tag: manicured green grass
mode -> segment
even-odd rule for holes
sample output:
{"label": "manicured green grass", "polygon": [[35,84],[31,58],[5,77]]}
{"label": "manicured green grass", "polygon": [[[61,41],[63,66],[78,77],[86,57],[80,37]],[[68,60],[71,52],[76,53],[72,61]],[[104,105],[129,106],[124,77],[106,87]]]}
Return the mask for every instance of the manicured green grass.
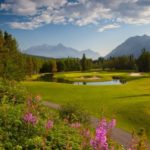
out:
{"label": "manicured green grass", "polygon": [[[62,78],[66,80],[73,81],[89,82],[94,81],[105,81],[112,80],[112,76],[125,76],[129,73],[123,72],[108,72],[102,71],[104,72],[100,71],[102,72],[66,72],[54,74],[56,75],[53,77],[58,78]],[[93,79],[96,77],[97,77],[97,79]]]}
{"label": "manicured green grass", "polygon": [[[117,125],[122,128],[126,130],[132,131],[133,127],[135,129],[145,128],[148,135],[150,138],[150,78],[142,78],[140,77],[127,83],[122,85],[96,86],[88,86],[65,84],[60,83],[40,82],[22,82],[28,88],[31,93],[35,94],[40,94],[44,100],[51,101],[56,103],[63,104],[68,102],[73,103],[78,103],[85,107],[93,115],[99,117],[103,115],[109,118],[115,117],[117,120]],[[106,76],[110,76],[114,75],[114,73],[102,73]],[[66,76],[69,76],[75,77],[71,74]],[[123,75],[127,76],[127,72]],[[117,75],[122,73],[116,73]],[[60,74],[56,75],[60,77]]]}

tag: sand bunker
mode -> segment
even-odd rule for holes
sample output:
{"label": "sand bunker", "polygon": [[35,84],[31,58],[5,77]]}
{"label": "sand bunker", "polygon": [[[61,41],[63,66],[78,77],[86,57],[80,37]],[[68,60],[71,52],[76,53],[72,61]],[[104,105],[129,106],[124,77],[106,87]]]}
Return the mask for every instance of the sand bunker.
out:
{"label": "sand bunker", "polygon": [[86,79],[87,80],[96,80],[100,79],[100,77],[94,76],[90,77],[86,77],[82,76],[82,77],[76,79],[82,80]]}
{"label": "sand bunker", "polygon": [[143,75],[140,73],[130,73],[130,76],[137,77]]}

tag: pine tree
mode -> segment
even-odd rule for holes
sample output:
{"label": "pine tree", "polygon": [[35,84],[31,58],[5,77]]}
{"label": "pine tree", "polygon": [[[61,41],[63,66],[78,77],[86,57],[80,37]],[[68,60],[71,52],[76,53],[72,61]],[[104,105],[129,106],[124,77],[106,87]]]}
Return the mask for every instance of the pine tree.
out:
{"label": "pine tree", "polygon": [[57,72],[57,67],[56,60],[52,60],[51,63],[51,72],[53,73]]}
{"label": "pine tree", "polygon": [[82,71],[86,71],[87,69],[87,67],[86,64],[87,66],[86,61],[86,57],[84,53],[83,56],[81,60]]}
{"label": "pine tree", "polygon": [[22,60],[22,55],[19,51],[17,41],[11,35],[6,32],[2,33],[4,32],[0,31],[0,76],[7,79],[12,80],[19,80],[23,79],[24,75]]}
{"label": "pine tree", "polygon": [[150,53],[145,50],[147,49],[143,49],[142,52],[141,56],[138,58],[137,63],[139,71],[144,72],[149,72],[150,70]]}

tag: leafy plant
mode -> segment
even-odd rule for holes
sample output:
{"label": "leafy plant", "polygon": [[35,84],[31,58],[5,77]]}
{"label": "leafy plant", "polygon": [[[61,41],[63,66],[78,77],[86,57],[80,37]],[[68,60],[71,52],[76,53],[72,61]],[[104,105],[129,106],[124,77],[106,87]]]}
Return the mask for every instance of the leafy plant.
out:
{"label": "leafy plant", "polygon": [[59,114],[62,119],[67,119],[70,123],[74,122],[89,123],[90,116],[89,115],[82,107],[76,104],[69,103],[67,104],[62,106],[59,110]]}
{"label": "leafy plant", "polygon": [[20,84],[18,82],[14,81],[2,80],[0,78],[0,102],[3,103],[14,103],[12,104],[23,103],[25,101],[27,93],[26,89]]}

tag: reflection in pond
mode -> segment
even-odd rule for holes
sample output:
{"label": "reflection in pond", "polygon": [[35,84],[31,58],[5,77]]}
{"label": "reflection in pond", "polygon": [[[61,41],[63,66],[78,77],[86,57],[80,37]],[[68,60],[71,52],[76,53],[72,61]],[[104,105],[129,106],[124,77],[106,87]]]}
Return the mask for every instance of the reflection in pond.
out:
{"label": "reflection in pond", "polygon": [[66,80],[62,78],[54,78],[54,74],[47,74],[49,73],[42,75],[36,80],[40,81],[53,82],[63,83],[67,83],[71,84],[74,82],[67,80]]}
{"label": "reflection in pond", "polygon": [[53,78],[54,74],[50,73],[45,73],[47,74],[43,74],[36,79],[39,81],[51,81]]}
{"label": "reflection in pond", "polygon": [[123,83],[119,80],[113,80],[111,81],[97,82],[74,82],[74,85],[119,85]]}

